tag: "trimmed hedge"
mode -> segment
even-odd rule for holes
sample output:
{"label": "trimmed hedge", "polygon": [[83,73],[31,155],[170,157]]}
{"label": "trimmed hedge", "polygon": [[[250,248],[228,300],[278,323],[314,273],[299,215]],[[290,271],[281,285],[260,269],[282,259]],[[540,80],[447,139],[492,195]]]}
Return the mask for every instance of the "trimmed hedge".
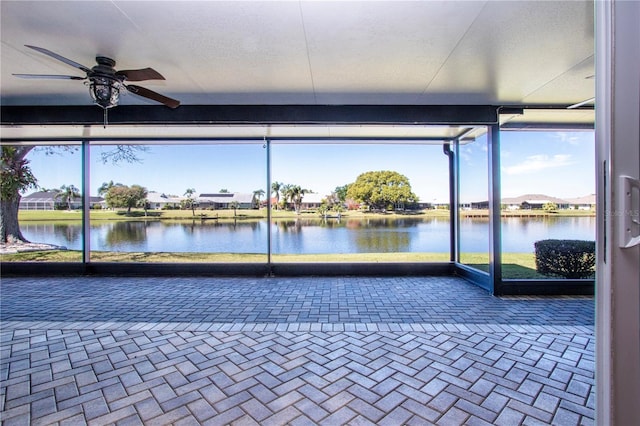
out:
{"label": "trimmed hedge", "polygon": [[595,250],[595,241],[573,240],[561,240],[550,239],[538,241],[534,243],[536,268],[537,272],[545,275],[558,276],[570,279],[580,279],[592,277],[595,271],[595,263],[596,259]]}

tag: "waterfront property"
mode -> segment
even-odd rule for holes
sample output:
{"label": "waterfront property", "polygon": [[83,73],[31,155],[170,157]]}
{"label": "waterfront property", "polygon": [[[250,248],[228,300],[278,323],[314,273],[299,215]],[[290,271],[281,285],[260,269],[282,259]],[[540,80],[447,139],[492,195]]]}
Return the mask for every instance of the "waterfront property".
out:
{"label": "waterfront property", "polygon": [[[273,180],[301,183],[294,178],[317,166],[327,177],[341,171],[383,170],[367,152],[374,144],[394,147],[385,160],[401,157],[423,163],[419,174],[439,190],[424,199],[449,201],[448,259],[436,266],[423,262],[290,265],[272,258],[274,239],[268,239],[263,265],[182,265],[100,262],[92,258],[90,204],[82,205],[82,248],[73,262],[18,262],[2,266],[3,305],[34,313],[34,321],[14,319],[2,323],[2,373],[2,421],[54,423],[299,423],[586,424],[632,424],[638,420],[640,393],[639,291],[640,255],[636,191],[640,169],[638,76],[640,72],[640,3],[623,1],[519,2],[156,2],[32,2],[0,1],[2,34],[2,155],[20,171],[33,157],[30,150],[51,151],[61,143],[78,155],[70,167],[54,156],[46,165],[50,175],[74,174],[54,186],[80,181],[85,199],[95,183],[108,181],[99,160],[127,158],[128,149],[162,145],[175,149],[171,164],[143,171],[138,164],[123,167],[131,178],[174,179],[227,168],[250,185],[243,192],[264,188],[268,198]],[[501,194],[553,192],[529,186],[549,178],[566,189],[587,164],[597,171],[580,182],[597,182],[597,361],[594,398],[589,380],[593,362],[590,335],[577,328],[574,296],[559,298],[560,308],[545,303],[553,299],[517,296],[516,301],[538,308],[532,315],[517,316],[522,305],[491,304],[507,294],[593,289],[594,283],[508,280],[502,251]],[[233,305],[233,294],[249,300],[239,286],[226,286],[223,276],[243,274],[251,292],[263,285],[269,296],[282,296],[269,312],[290,314],[289,322],[328,311],[337,317],[326,330],[301,323],[240,325],[208,322],[198,297],[224,301],[250,319],[253,310],[268,318],[259,306]],[[415,311],[452,312],[462,298],[452,287],[474,282],[487,303],[464,305],[472,316],[500,320],[487,332],[468,326],[468,316],[455,316],[437,327],[405,331]],[[340,323],[363,312],[324,305],[332,289],[348,298],[357,294],[351,282],[371,290],[364,309],[371,313],[408,315],[394,330],[378,327],[384,320],[365,316],[366,323]],[[461,206],[485,201],[487,210],[481,265],[461,249],[469,241]],[[561,133],[551,148],[525,134],[509,139],[508,132],[594,130],[596,143],[582,150],[557,152],[577,142]],[[319,143],[330,145],[333,153],[351,144],[365,147],[346,164],[313,156],[279,157],[285,145],[298,150]],[[398,302],[417,297],[419,289],[398,281],[424,282],[445,279],[435,305],[424,300],[409,312]],[[525,321],[547,312],[572,317],[561,328]],[[302,295],[296,291],[296,278],[319,283],[315,293]],[[157,275],[202,274],[185,285]],[[380,289],[367,286],[372,274],[387,274]],[[137,311],[150,314],[120,325],[116,319]],[[10,237],[20,236],[11,211]],[[376,296],[402,295],[382,300],[384,308],[377,310]],[[144,275],[153,291],[129,275]],[[51,277],[73,274],[71,285]],[[193,148],[206,147],[211,155],[198,156]],[[239,155],[240,147],[253,149],[252,157]],[[431,148],[432,156],[405,147]],[[178,181],[177,194],[191,186]],[[7,272],[24,276],[7,282]],[[282,232],[297,233],[294,222]],[[322,274],[340,275],[328,283]],[[120,276],[114,280],[85,274]],[[221,225],[230,230],[240,219]],[[34,183],[27,172],[22,184]]]}

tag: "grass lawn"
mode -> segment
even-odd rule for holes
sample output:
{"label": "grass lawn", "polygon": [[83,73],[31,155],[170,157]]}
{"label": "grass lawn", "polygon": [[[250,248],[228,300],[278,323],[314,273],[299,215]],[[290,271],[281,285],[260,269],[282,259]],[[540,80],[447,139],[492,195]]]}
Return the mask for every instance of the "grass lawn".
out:
{"label": "grass lawn", "polygon": [[[266,263],[267,259],[267,254],[237,253],[176,253],[162,252],[154,253],[132,252],[111,252],[91,251],[91,261],[108,262],[165,262],[169,263],[196,262],[225,263],[229,262]],[[308,254],[304,255],[290,254],[272,255],[272,261],[286,263],[307,262],[448,262],[448,253],[355,253],[353,254]],[[51,250],[49,251],[36,251],[12,254],[4,254],[0,257],[3,262],[24,261],[69,262],[81,261],[81,252],[70,250]]]}
{"label": "grass lawn", "polygon": [[[535,255],[532,253],[502,253],[502,275],[504,279],[548,279],[551,278],[536,272]],[[485,272],[489,272],[488,255],[484,253],[462,253],[461,256],[462,263]]]}
{"label": "grass lawn", "polygon": [[[266,254],[209,253],[179,253],[161,252],[155,253],[133,252],[110,252],[92,251],[91,260],[97,262],[129,262],[164,263],[266,263],[267,258]],[[272,261],[278,263],[315,262],[324,262],[328,263],[337,262],[345,263],[352,262],[447,262],[449,258],[449,253],[355,253],[351,254],[308,254],[304,255],[290,254],[272,254]],[[525,279],[548,278],[536,272],[534,255],[529,253],[503,253],[503,277],[507,279]],[[65,250],[49,250],[0,255],[0,261],[7,262],[25,261],[30,262],[79,262],[83,259],[81,251]],[[464,264],[488,272],[488,265],[486,261],[486,254],[476,253],[467,253],[464,259]]]}

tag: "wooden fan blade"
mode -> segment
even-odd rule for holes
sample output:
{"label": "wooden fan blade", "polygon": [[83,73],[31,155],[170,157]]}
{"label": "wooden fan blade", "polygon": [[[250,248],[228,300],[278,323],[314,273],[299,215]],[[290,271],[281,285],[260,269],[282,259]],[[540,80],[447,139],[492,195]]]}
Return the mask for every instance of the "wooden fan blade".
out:
{"label": "wooden fan blade", "polygon": [[116,72],[116,76],[124,76],[126,80],[131,81],[159,80],[166,80],[163,76],[152,68],[143,68],[145,69],[129,70],[121,70]]}
{"label": "wooden fan blade", "polygon": [[25,45],[27,47],[49,56],[62,62],[79,69],[87,73],[91,72],[91,69],[83,65],[71,60],[66,58],[47,49],[42,48],[37,46]]}
{"label": "wooden fan blade", "polygon": [[27,79],[58,79],[81,80],[85,80],[87,77],[72,76],[66,75],[60,75],[28,74],[11,74],[17,77]]}
{"label": "wooden fan blade", "polygon": [[127,90],[132,93],[161,103],[171,108],[176,108],[180,105],[179,101],[165,96],[151,90],[135,85],[126,85]]}

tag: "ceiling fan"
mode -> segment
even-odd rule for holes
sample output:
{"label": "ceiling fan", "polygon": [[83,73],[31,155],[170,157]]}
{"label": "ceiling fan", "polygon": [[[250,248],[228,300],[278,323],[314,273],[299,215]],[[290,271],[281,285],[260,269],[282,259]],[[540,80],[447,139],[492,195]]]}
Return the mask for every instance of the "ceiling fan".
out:
{"label": "ceiling fan", "polygon": [[179,101],[165,96],[140,86],[124,83],[130,81],[164,80],[164,77],[152,68],[116,71],[114,67],[116,63],[113,59],[102,56],[96,56],[97,65],[90,68],[62,56],[44,48],[29,45],[25,46],[79,69],[86,73],[85,77],[66,75],[24,74],[12,74],[16,77],[30,79],[58,79],[81,80],[89,86],[91,96],[95,104],[104,109],[105,113],[105,125],[107,109],[117,106],[119,101],[120,91],[124,88],[129,92],[163,104],[171,108],[176,108],[180,105]]}

